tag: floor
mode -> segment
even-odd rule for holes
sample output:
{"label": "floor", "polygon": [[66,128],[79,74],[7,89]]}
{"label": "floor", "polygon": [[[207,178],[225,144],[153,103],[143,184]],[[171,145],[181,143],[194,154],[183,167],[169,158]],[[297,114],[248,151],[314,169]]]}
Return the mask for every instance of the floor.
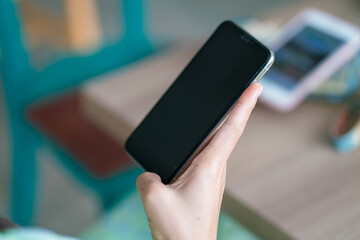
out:
{"label": "floor", "polygon": [[[155,35],[167,36],[173,39],[187,39],[205,35],[212,31],[218,24],[221,20],[243,15],[249,16],[256,15],[265,9],[274,8],[294,0],[260,0],[256,1],[246,0],[224,0],[220,1],[214,0],[151,0],[148,2],[149,12],[149,19],[150,31]],[[38,226],[47,228],[63,234],[76,235],[93,222],[99,215],[99,211],[96,199],[69,177],[47,152],[39,151],[39,159],[41,170],[40,189],[35,221]],[[7,128],[4,107],[4,102],[0,101],[0,215],[5,217],[9,216],[8,204],[9,196],[9,191],[8,186],[9,180],[8,149]],[[3,92],[0,91],[0,99],[3,100]]]}

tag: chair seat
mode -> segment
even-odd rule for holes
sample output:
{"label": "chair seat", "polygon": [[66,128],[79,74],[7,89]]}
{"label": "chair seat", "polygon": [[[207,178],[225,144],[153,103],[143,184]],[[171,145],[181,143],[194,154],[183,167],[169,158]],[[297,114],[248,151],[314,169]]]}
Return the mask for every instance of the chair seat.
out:
{"label": "chair seat", "polygon": [[108,177],[126,168],[133,166],[132,162],[125,152],[124,146],[99,128],[81,113],[79,93],[77,91],[68,93],[56,98],[31,105],[26,111],[26,117],[35,128],[48,137],[54,142],[88,172],[94,176],[100,178]]}

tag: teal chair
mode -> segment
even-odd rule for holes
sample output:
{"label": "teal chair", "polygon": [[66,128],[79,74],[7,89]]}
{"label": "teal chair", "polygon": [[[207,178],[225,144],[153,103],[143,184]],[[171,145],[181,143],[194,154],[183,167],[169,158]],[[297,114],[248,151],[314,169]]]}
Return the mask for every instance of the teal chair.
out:
{"label": "teal chair", "polygon": [[8,112],[10,142],[12,147],[11,156],[12,171],[11,200],[11,212],[13,220],[22,225],[31,225],[36,199],[36,188],[38,164],[36,160],[36,150],[40,147],[46,146],[51,150],[65,167],[80,181],[99,195],[104,208],[110,208],[115,200],[124,196],[134,189],[135,178],[142,172],[137,168],[129,168],[109,177],[100,179],[90,174],[61,148],[50,139],[37,131],[30,125],[24,116],[25,109],[31,104],[52,94],[74,86],[92,77],[137,60],[152,52],[153,48],[144,33],[145,26],[144,21],[144,4],[142,0],[123,0],[122,9],[125,20],[125,30],[124,37],[116,44],[105,47],[97,52],[87,56],[78,56],[71,52],[65,53],[62,59],[48,66],[40,72],[35,71],[31,66],[28,53],[24,44],[26,40],[21,32],[21,23],[16,1],[12,0],[0,0],[0,47],[1,55],[0,59],[2,84],[5,94],[5,99]]}

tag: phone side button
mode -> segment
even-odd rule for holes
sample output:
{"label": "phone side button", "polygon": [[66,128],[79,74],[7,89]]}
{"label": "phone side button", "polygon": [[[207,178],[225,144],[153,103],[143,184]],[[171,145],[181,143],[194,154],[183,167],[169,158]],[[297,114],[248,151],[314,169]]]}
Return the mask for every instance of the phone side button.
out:
{"label": "phone side button", "polygon": [[266,72],[267,72],[268,68],[264,68],[255,79],[253,82],[255,83],[259,82]]}

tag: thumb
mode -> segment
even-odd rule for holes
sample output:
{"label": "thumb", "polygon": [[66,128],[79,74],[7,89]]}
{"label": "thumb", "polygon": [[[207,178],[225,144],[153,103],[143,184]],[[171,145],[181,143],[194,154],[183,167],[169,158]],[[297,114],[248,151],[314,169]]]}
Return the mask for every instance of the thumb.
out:
{"label": "thumb", "polygon": [[136,183],[138,191],[140,194],[141,198],[143,198],[156,190],[165,186],[161,181],[161,179],[157,174],[150,172],[144,172],[137,178],[137,182]]}

